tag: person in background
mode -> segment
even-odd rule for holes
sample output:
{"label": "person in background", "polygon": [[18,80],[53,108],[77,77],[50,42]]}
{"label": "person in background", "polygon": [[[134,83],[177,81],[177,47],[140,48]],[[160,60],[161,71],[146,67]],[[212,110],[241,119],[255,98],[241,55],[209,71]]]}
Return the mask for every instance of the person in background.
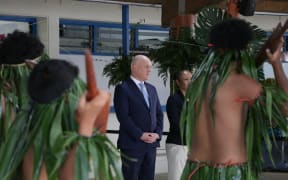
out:
{"label": "person in background", "polygon": [[152,65],[151,61],[147,56],[141,55],[137,55],[132,59],[131,66],[131,77],[120,84],[116,86],[114,96],[114,105],[117,118],[120,124],[119,135],[117,145],[121,152],[123,154],[129,158],[122,157],[122,171],[125,180],[153,180],[155,172],[156,148],[159,147],[159,143],[162,135],[163,123],[163,114],[157,92],[155,87],[149,83],[145,82],[148,80],[151,70]]}
{"label": "person in background", "polygon": [[181,140],[180,127],[180,118],[185,95],[189,85],[192,75],[191,71],[186,70],[182,70],[175,73],[174,77],[178,90],[172,95],[170,95],[167,101],[166,108],[168,118],[170,125],[169,132],[166,141],[166,151],[168,163],[168,180],[179,180],[183,171],[187,157],[188,151],[185,139]]}

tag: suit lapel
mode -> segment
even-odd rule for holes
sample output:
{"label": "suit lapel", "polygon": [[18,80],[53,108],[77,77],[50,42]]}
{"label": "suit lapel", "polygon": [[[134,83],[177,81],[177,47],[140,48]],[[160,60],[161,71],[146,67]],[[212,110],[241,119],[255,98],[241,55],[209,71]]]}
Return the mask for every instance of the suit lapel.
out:
{"label": "suit lapel", "polygon": [[[138,96],[139,100],[140,98],[142,102],[148,109],[148,107],[145,101],[144,97],[142,93],[138,87],[130,77],[127,82],[133,94],[136,94],[134,95]],[[147,84],[145,84],[149,97],[149,102],[150,100],[150,94],[146,85]]]}

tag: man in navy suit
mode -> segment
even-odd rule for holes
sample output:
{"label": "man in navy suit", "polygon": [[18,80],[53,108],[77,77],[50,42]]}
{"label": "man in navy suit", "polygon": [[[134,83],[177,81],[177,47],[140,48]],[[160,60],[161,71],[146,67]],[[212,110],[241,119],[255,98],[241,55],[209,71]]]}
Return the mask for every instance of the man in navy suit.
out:
{"label": "man in navy suit", "polygon": [[148,80],[151,70],[152,65],[150,60],[147,56],[141,55],[137,55],[132,59],[131,66],[131,76],[127,80],[116,86],[114,96],[114,104],[117,117],[120,123],[119,137],[117,144],[118,147],[124,155],[134,159],[133,160],[122,157],[122,171],[125,180],[153,180],[155,172],[156,148],[159,147],[159,142],[161,138],[163,127],[163,114],[157,93],[156,88],[152,85],[144,81]]}

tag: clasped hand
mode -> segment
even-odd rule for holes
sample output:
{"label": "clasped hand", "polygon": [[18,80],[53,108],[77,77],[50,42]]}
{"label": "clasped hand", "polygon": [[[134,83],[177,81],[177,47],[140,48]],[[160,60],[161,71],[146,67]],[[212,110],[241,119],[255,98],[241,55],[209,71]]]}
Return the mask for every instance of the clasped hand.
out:
{"label": "clasped hand", "polygon": [[152,143],[156,142],[156,141],[159,137],[160,136],[156,133],[144,132],[140,138],[140,139],[146,143]]}

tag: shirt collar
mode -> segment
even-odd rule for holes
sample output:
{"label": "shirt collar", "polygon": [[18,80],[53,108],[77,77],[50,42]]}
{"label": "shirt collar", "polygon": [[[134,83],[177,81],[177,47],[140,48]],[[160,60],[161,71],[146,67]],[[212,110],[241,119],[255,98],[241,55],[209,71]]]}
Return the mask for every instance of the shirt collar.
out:
{"label": "shirt collar", "polygon": [[144,81],[140,81],[135,78],[136,77],[131,76],[130,77],[137,86],[139,86],[139,83],[144,83]]}

